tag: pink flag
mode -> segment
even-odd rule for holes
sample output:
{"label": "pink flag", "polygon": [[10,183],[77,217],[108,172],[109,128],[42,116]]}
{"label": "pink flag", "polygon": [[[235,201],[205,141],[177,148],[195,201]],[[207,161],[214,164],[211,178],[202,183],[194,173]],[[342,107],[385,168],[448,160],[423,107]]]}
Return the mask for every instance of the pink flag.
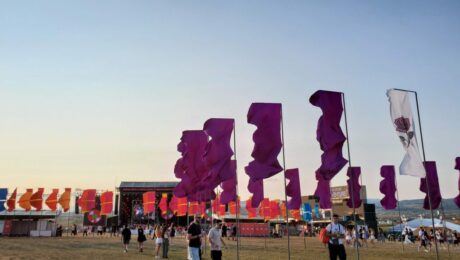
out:
{"label": "pink flag", "polygon": [[250,179],[248,186],[249,192],[255,192],[259,193],[254,195],[252,202],[252,207],[257,207],[261,200],[260,195],[263,199],[263,185],[261,180],[268,178],[278,173],[283,169],[280,165],[277,158],[282,148],[281,135],[281,104],[277,103],[252,103],[249,109],[247,117],[248,123],[255,125],[258,129],[253,133],[254,148],[251,155],[254,159],[245,168],[246,175],[249,175]]}
{"label": "pink flag", "polygon": [[302,201],[301,200],[301,192],[300,187],[299,172],[297,168],[293,169],[290,169],[286,170],[286,177],[289,181],[289,183],[286,188],[286,195],[292,198],[287,202],[287,207],[289,210],[292,209],[299,209]]}
{"label": "pink flag", "polygon": [[360,194],[361,186],[359,183],[359,177],[361,173],[361,168],[359,167],[349,167],[347,172],[347,176],[350,178],[347,180],[348,188],[348,193],[350,194],[349,198],[347,202],[347,206],[350,208],[353,208],[353,203],[351,202],[354,202],[354,208],[359,208],[361,205],[362,201],[360,197]]}
{"label": "pink flag", "polygon": [[397,201],[395,196],[396,190],[395,173],[395,169],[393,165],[386,165],[381,167],[380,174],[383,178],[383,179],[380,183],[380,192],[385,195],[384,196],[384,197],[380,202],[383,208],[387,210],[395,209],[397,205]]}
{"label": "pink flag", "polygon": [[428,198],[427,181],[430,189],[429,195],[430,195],[432,209],[437,209],[441,203],[442,197],[440,191],[437,172],[436,165],[436,161],[425,161],[424,165],[426,172],[426,177],[420,179],[420,185],[419,189],[426,194],[423,206],[426,210],[430,209],[429,204]]}
{"label": "pink flag", "polygon": [[315,193],[320,199],[320,207],[324,209],[332,206],[330,199],[330,180],[345,166],[348,161],[342,156],[342,148],[346,138],[341,129],[340,123],[343,110],[342,99],[342,94],[337,92],[318,90],[311,96],[309,100],[312,105],[319,107],[322,111],[322,116],[319,118],[317,128],[317,139],[323,152],[321,156],[321,165],[316,171],[316,177],[318,181],[318,185]]}
{"label": "pink flag", "polygon": [[263,179],[259,180],[257,180],[249,179],[248,188],[249,192],[253,193],[252,194],[251,205],[252,208],[257,208],[262,200],[264,199],[263,196],[264,196]]}
{"label": "pink flag", "polygon": [[223,190],[220,197],[220,201],[222,204],[226,204],[230,202],[231,201],[236,201],[237,195],[236,191],[237,187],[236,165],[236,160],[231,160],[231,165],[233,174],[232,175],[231,179],[222,182],[222,188]]}
{"label": "pink flag", "polygon": [[[460,172],[460,157],[456,157],[455,162],[456,162],[455,169],[459,170]],[[460,193],[458,196],[454,198],[454,202],[460,209]],[[459,177],[458,186],[459,192],[460,190],[460,179]]]}

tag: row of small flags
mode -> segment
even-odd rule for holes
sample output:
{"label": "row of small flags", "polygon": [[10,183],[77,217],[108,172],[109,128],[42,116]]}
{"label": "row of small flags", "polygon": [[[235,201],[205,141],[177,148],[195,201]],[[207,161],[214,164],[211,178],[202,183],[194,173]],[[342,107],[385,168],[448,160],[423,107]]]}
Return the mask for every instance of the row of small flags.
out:
{"label": "row of small flags", "polygon": [[[43,209],[43,201],[52,212],[56,211],[59,203],[65,213],[70,209],[71,188],[65,188],[65,190],[59,197],[59,189],[53,189],[51,194],[44,200],[43,195],[44,189],[40,188],[34,193],[32,189],[29,189],[17,199],[17,190],[16,188],[7,200],[8,189],[4,188],[0,188],[0,211],[12,211],[16,209],[16,202],[24,211],[29,211],[33,208],[38,211]],[[219,197],[212,201],[210,209],[205,202],[188,201],[186,197],[180,198],[173,196],[168,202],[168,193],[163,193],[158,205],[161,215],[165,219],[169,219],[174,216],[183,216],[197,214],[203,217],[210,218],[212,214],[223,217],[226,213],[226,205],[221,203]],[[246,201],[246,209],[248,213],[248,218],[256,218],[258,215],[266,220],[275,219],[281,216],[285,219],[286,213],[286,208],[285,203],[278,200],[270,200],[265,197],[258,208],[252,208],[251,198]],[[96,197],[97,193],[95,189],[85,189],[77,201],[82,213],[88,212],[96,207]],[[113,192],[107,191],[100,194],[100,215],[106,215],[112,213],[113,205]],[[143,210],[144,214],[149,214],[155,212],[157,206],[156,195],[155,191],[143,193]],[[240,200],[232,201],[227,204],[229,213],[232,215],[240,214]],[[302,218],[305,220],[311,220],[311,208],[309,204],[304,204],[302,211]],[[298,221],[301,217],[301,210],[289,210],[290,216]],[[5,208],[5,201],[8,208]],[[317,210],[317,204],[315,209]]]}

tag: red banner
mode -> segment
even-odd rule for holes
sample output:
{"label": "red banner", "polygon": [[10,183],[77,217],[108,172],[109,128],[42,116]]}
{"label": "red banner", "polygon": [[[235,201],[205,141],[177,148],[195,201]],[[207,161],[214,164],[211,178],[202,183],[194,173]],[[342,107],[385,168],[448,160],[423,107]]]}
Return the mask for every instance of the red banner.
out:
{"label": "red banner", "polygon": [[42,208],[43,202],[43,198],[44,188],[38,188],[38,191],[37,191],[31,195],[30,202],[31,206],[35,208],[37,210],[35,211],[40,211]]}
{"label": "red banner", "polygon": [[100,215],[109,215],[111,212],[112,214],[113,204],[113,192],[109,191],[102,193],[100,198],[101,200],[101,208]]}
{"label": "red banner", "polygon": [[95,204],[96,190],[94,189],[88,189],[84,190],[81,196],[78,200],[78,204],[81,208],[81,212],[84,213],[88,212],[93,209],[95,208]]}
{"label": "red banner", "polygon": [[57,198],[59,190],[60,189],[53,189],[52,193],[49,195],[45,202],[45,203],[50,210],[54,212],[57,208]]}
{"label": "red banner", "polygon": [[153,191],[149,192],[145,192],[143,195],[143,200],[144,214],[148,214],[154,212],[155,210],[156,197],[156,193]]}

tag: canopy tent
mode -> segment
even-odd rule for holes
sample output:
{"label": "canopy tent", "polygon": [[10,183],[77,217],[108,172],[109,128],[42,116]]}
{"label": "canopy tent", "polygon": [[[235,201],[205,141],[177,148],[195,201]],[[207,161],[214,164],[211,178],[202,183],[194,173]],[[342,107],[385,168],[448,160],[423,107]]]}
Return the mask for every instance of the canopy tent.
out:
{"label": "canopy tent", "polygon": [[[399,224],[394,226],[389,229],[394,231],[399,232],[407,227],[413,230],[418,228],[421,227],[428,227],[428,228],[432,227],[432,220],[428,218],[423,218],[425,219],[415,219],[403,224]],[[447,229],[454,230],[458,232],[460,232],[460,225],[447,221],[445,221],[445,226]],[[439,219],[434,219],[435,227],[438,228],[442,228],[444,227],[444,223]]]}

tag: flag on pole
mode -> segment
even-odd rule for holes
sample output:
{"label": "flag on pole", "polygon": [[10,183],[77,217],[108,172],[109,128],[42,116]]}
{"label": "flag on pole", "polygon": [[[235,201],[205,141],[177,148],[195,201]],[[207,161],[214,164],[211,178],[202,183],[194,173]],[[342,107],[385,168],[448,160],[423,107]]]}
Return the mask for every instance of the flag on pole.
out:
{"label": "flag on pole", "polygon": [[36,211],[40,211],[42,208],[43,202],[43,198],[44,188],[38,188],[38,190],[34,193],[32,195],[30,199],[30,205],[36,209]]}
{"label": "flag on pole", "polygon": [[294,221],[299,221],[301,217],[300,216],[300,209],[291,209],[293,210],[289,210],[290,216],[294,219],[296,220]]}
{"label": "flag on pole", "polygon": [[270,219],[277,219],[280,215],[281,213],[279,203],[281,202],[278,200],[273,200],[271,201],[270,202]]}
{"label": "flag on pole", "polygon": [[59,190],[60,189],[53,189],[52,192],[47,198],[45,202],[45,203],[49,209],[53,212],[56,211],[57,207],[57,198]]}
{"label": "flag on pole", "polygon": [[254,159],[245,168],[245,172],[250,178],[248,186],[248,190],[253,193],[252,204],[253,207],[257,207],[263,198],[263,184],[262,180],[275,175],[283,170],[277,159],[282,147],[281,136],[281,123],[282,115],[281,104],[277,103],[252,103],[247,114],[247,119],[248,123],[255,125],[257,128],[253,135],[254,147],[251,155]]}
{"label": "flag on pole", "polygon": [[4,205],[5,204],[8,191],[8,189],[6,188],[0,188],[0,212],[4,211],[6,209]]}
{"label": "flag on pole", "polygon": [[67,212],[70,208],[70,202],[71,192],[71,188],[65,188],[65,190],[63,194],[61,194],[61,195],[58,202],[61,206],[64,212]]}
{"label": "flag on pole", "polygon": [[222,186],[221,184],[223,190],[221,194],[220,195],[220,201],[222,204],[226,204],[237,199],[237,183],[236,160],[230,160],[228,164],[230,167],[231,174],[231,178],[222,182]]}
{"label": "flag on pole", "polygon": [[347,205],[349,208],[353,208],[353,201],[354,203],[354,208],[359,208],[361,205],[362,201],[360,197],[360,194],[361,186],[359,183],[359,177],[361,173],[361,168],[359,167],[349,167],[347,171],[347,176],[350,178],[347,180],[348,188],[349,198],[347,201]]}
{"label": "flag on pole", "polygon": [[[441,203],[442,197],[440,191],[438,178],[436,166],[436,161],[425,161],[424,164],[426,171],[426,177],[420,179],[420,185],[419,190],[426,193],[423,206],[426,211],[430,209],[428,197],[429,194],[430,196],[432,209],[437,209]],[[428,194],[427,185],[429,185],[430,192]]]}
{"label": "flag on pole", "polygon": [[113,192],[111,191],[106,191],[101,194],[100,199],[101,206],[100,215],[108,215],[112,213],[113,205]]}
{"label": "flag on pole", "polygon": [[177,216],[186,216],[187,214],[187,212],[188,202],[186,197],[182,197],[184,198],[177,198],[178,203]]}
{"label": "flag on pole", "polygon": [[384,194],[384,197],[380,202],[383,208],[387,210],[395,209],[397,206],[397,200],[395,196],[396,191],[395,170],[394,166],[392,165],[383,165],[380,170],[380,174],[383,178],[384,179],[380,182],[380,186],[379,188],[381,193]]}
{"label": "flag on pole", "polygon": [[167,193],[162,193],[162,197],[159,203],[159,208],[161,211],[161,215],[166,214],[166,212],[168,209],[168,200],[167,202],[168,197]]}
{"label": "flag on pole", "polygon": [[295,169],[290,169],[286,170],[285,175],[286,173],[286,177],[289,181],[289,182],[286,188],[286,195],[290,197],[290,200],[288,200],[287,205],[288,209],[299,209],[302,203],[301,198],[300,182],[299,175],[299,171],[296,167]]}
{"label": "flag on pole", "polygon": [[83,190],[83,192],[81,196],[78,200],[78,205],[80,206],[81,210],[82,213],[86,213],[95,208],[96,204],[95,202],[96,196],[96,189],[85,189],[87,190]]}
{"label": "flag on pole", "polygon": [[308,203],[304,203],[303,206],[303,219],[308,222],[312,220],[312,212],[311,205]]}
{"label": "flag on pole", "polygon": [[322,111],[322,116],[319,118],[317,128],[317,140],[323,153],[321,156],[321,165],[316,171],[316,178],[318,182],[315,194],[319,199],[321,208],[327,209],[332,207],[330,185],[330,180],[349,162],[342,156],[342,148],[346,138],[341,129],[340,124],[343,111],[342,97],[342,93],[322,90],[318,90],[310,97],[309,102],[314,106],[319,107]]}
{"label": "flag on pole", "polygon": [[246,201],[246,209],[248,213],[248,218],[251,219],[256,217],[257,216],[257,212],[255,207],[254,209],[252,206],[252,201],[251,203],[252,197],[251,197],[247,200]]}
{"label": "flag on pole", "polygon": [[146,215],[155,212],[156,197],[156,193],[153,191],[149,191],[151,192],[147,192],[143,193],[143,202],[144,214]]}
{"label": "flag on pole", "polygon": [[8,212],[10,212],[14,210],[15,210],[16,204],[17,188],[15,188],[15,189],[8,200],[7,201]]}
{"label": "flag on pole", "polygon": [[259,209],[259,215],[264,218],[265,222],[266,221],[270,220],[270,200],[268,198],[264,198],[261,203]]}
{"label": "flag on pole", "polygon": [[[457,206],[458,207],[460,208],[460,178],[459,176],[458,185],[459,195],[454,198],[454,202]],[[460,172],[460,157],[456,157],[455,162],[455,169],[459,170]]]}
{"label": "flag on pole", "polygon": [[26,193],[25,193],[20,197],[19,202],[19,206],[24,209],[26,210],[24,211],[30,211],[31,209],[30,199],[32,195],[33,191],[33,189],[26,189]]}
{"label": "flag on pole", "polygon": [[414,122],[411,107],[410,100],[407,92],[391,89],[386,92],[390,103],[390,113],[392,122],[396,130],[396,132],[406,152],[406,153],[400,165],[399,170],[401,175],[409,175],[422,178],[426,176],[426,173],[418,147]]}

